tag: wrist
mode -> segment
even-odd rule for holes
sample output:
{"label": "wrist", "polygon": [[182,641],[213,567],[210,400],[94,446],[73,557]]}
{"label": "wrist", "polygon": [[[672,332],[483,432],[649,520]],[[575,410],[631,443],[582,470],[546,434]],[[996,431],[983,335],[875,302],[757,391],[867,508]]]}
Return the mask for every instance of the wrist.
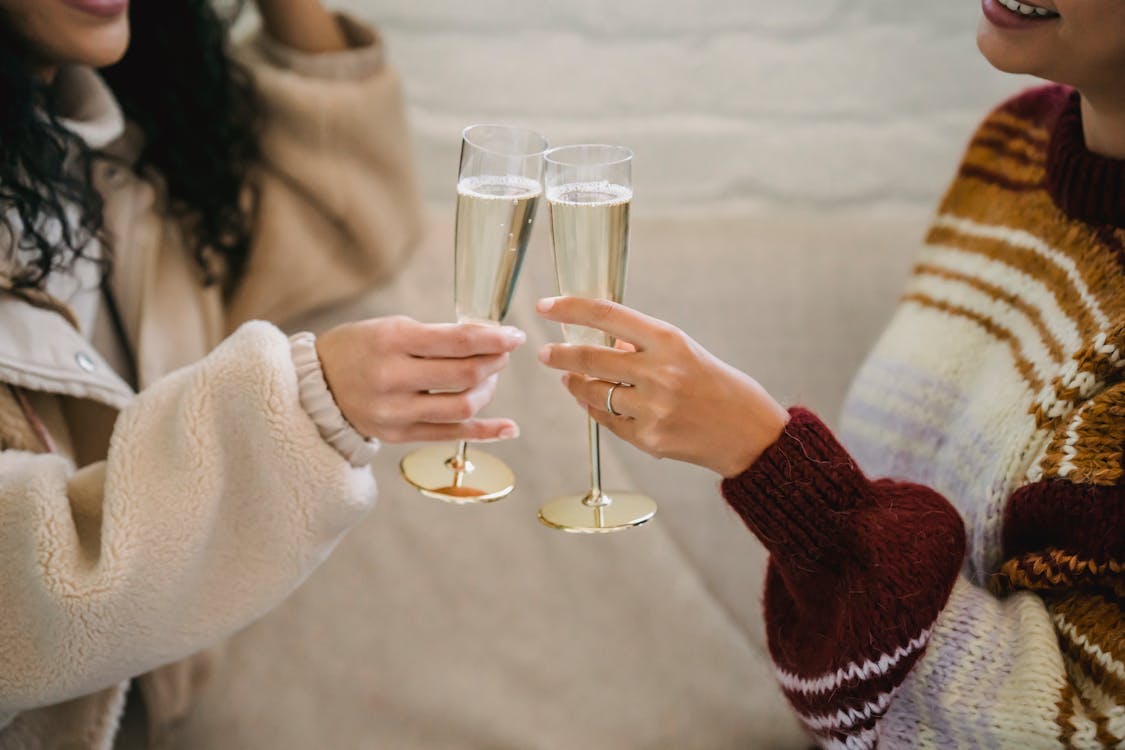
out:
{"label": "wrist", "polygon": [[747,415],[739,423],[741,428],[735,432],[737,439],[727,440],[723,450],[718,451],[717,461],[710,467],[725,479],[733,478],[751,468],[764,453],[779,440],[790,420],[790,413],[771,397],[763,392],[764,402],[747,411]]}
{"label": "wrist", "polygon": [[352,466],[361,467],[371,463],[379,446],[379,442],[360,433],[344,415],[329,385],[320,355],[319,343],[313,333],[301,332],[290,337],[291,352],[298,379],[299,398],[302,406],[315,425],[322,438],[336,449]]}

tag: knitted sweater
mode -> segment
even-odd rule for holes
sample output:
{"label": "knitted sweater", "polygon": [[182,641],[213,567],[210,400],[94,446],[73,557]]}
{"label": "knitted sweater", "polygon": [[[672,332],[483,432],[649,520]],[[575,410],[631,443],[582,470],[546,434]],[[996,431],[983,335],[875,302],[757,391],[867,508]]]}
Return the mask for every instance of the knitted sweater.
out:
{"label": "knitted sweater", "polygon": [[1084,148],[1078,94],[1061,86],[1034,89],[1004,104],[982,123],[941,206],[896,315],[858,375],[847,400],[839,441],[813,414],[797,408],[782,438],[747,471],[723,483],[724,496],[772,553],[764,599],[770,650],[781,686],[803,722],[827,748],[1125,748],[1125,358],[1125,162],[1096,157]]}

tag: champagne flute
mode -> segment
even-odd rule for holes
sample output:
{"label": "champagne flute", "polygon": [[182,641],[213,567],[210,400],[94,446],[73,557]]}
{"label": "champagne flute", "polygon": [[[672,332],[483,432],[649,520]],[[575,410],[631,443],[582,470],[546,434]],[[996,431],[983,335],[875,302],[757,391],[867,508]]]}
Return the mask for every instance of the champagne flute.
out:
{"label": "champagne flute", "polygon": [[[628,247],[629,209],[632,196],[631,166],[633,153],[625,147],[605,145],[578,145],[553,148],[545,154],[546,170],[545,184],[559,291],[561,295],[621,301],[624,292]],[[586,493],[562,496],[545,503],[539,510],[539,520],[550,527],[575,533],[602,533],[628,529],[648,522],[656,513],[655,501],[638,493],[620,491],[606,492],[601,487],[599,424],[592,418],[588,418],[591,487]],[[613,347],[616,340],[600,330],[564,324],[564,337],[568,343]]]}
{"label": "champagne flute", "polygon": [[[543,154],[549,146],[545,138],[533,131],[498,125],[472,125],[463,131],[458,181],[455,238],[455,307],[458,322],[497,325],[506,315],[526,250],[542,188]],[[425,496],[456,504],[483,503],[497,501],[514,491],[514,473],[499,459],[478,449],[469,454],[466,440],[455,445],[431,445],[407,455],[400,464],[401,475]]]}

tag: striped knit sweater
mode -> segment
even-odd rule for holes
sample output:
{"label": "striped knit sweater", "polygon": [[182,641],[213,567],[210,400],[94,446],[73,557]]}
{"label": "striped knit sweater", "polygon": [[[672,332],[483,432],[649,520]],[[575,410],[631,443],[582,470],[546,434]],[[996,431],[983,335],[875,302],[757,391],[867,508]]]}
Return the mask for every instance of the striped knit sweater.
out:
{"label": "striped knit sweater", "polygon": [[785,434],[746,473],[723,482],[724,495],[772,553],[764,600],[770,649],[781,685],[800,718],[826,748],[1125,748],[1125,169],[1125,162],[1096,157],[1084,148],[1078,94],[1061,86],[1031,90],[1000,107],[980,126],[927,238],[898,312],[861,370],[847,400],[839,440],[811,413],[795,408]]}

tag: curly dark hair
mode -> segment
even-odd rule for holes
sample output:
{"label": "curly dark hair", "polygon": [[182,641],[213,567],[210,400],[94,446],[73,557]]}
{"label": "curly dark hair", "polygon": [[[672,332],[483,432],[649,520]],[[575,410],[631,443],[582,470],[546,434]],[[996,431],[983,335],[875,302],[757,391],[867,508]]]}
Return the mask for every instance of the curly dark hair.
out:
{"label": "curly dark hair", "polygon": [[[248,177],[258,158],[260,106],[249,72],[229,55],[228,36],[230,23],[242,8],[240,0],[221,16],[208,0],[144,0],[130,4],[131,42],[123,60],[101,72],[126,114],[143,132],[144,146],[134,169],[141,175],[159,175],[166,186],[169,212],[182,222],[206,282],[217,282],[215,257],[222,259],[227,279],[236,278],[248,256],[253,202]],[[49,87],[36,74],[14,30],[0,17],[0,212],[22,260],[12,282],[18,287],[42,288],[48,275],[88,253],[94,239],[106,243],[102,199],[93,185],[93,164],[110,156],[95,152],[62,125],[52,107]],[[66,215],[77,208],[77,220]]]}

